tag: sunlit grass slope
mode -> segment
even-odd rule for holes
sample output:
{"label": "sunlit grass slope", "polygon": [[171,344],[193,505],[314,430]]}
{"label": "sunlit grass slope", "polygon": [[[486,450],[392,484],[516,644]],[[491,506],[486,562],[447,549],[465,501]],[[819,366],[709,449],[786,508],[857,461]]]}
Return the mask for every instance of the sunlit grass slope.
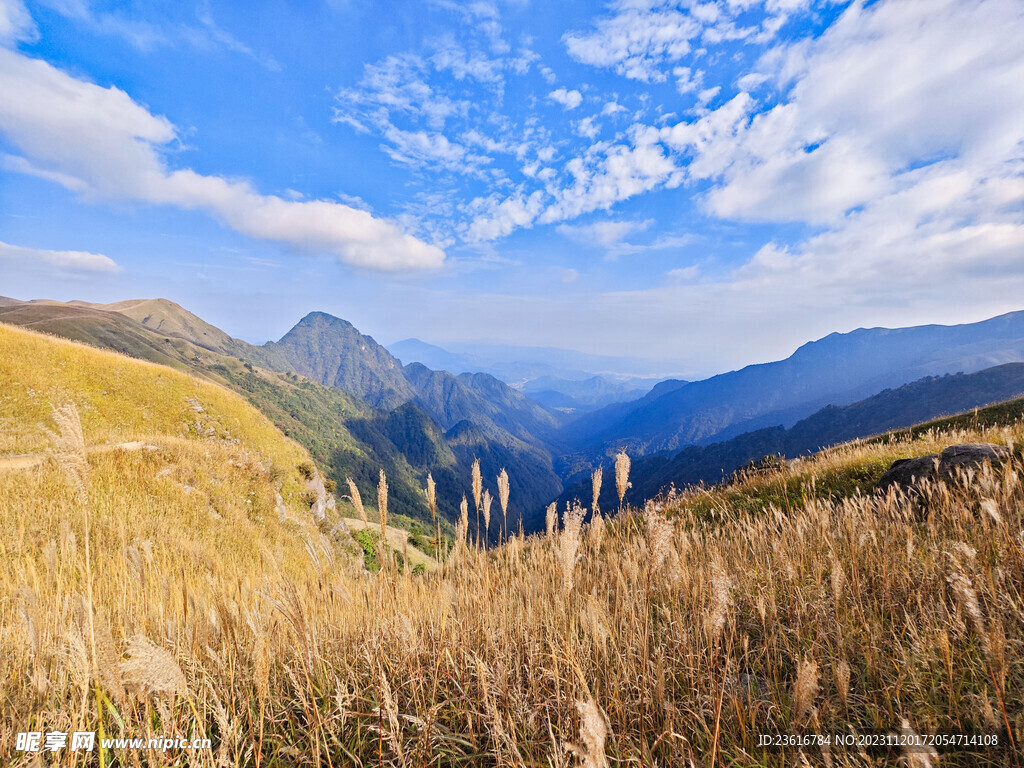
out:
{"label": "sunlit grass slope", "polygon": [[[252,590],[272,579],[304,578],[317,564],[352,559],[338,546],[342,538],[314,524],[301,493],[305,488],[298,467],[310,456],[237,395],[177,371],[0,324],[0,647],[0,765],[12,764],[10,734],[23,730],[73,730],[97,725],[94,705],[86,716],[80,696],[90,680],[93,635],[103,700],[115,708],[123,707],[132,648],[149,648],[158,663],[162,647],[212,642],[193,627],[186,640],[186,619],[194,610],[215,623],[208,606],[221,605],[240,589]],[[73,402],[81,415],[86,499],[60,462],[53,407]],[[84,562],[87,523],[92,562]]]}

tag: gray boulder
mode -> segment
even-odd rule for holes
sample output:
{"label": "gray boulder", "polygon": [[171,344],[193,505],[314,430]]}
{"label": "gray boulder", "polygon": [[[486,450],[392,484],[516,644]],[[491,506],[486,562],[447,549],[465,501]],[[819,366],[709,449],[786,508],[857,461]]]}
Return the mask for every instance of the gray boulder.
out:
{"label": "gray boulder", "polygon": [[997,463],[1010,457],[1011,453],[1009,448],[989,443],[952,445],[940,453],[914,458],[897,460],[879,480],[875,488],[882,492],[887,492],[892,485],[907,491],[923,481],[951,481],[956,478],[959,470],[981,464],[986,461]]}

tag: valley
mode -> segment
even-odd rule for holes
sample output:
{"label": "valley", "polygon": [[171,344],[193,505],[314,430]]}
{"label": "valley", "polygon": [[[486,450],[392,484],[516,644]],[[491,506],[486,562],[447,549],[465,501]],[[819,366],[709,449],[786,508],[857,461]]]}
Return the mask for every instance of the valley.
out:
{"label": "valley", "polygon": [[[609,471],[616,451],[626,449],[635,459],[629,501],[638,505],[671,487],[720,482],[745,464],[773,454],[793,458],[833,445],[1024,394],[1024,313],[1013,313],[972,325],[860,330],[805,344],[786,360],[753,366],[700,381],[664,380],[645,391],[595,375],[576,380],[559,378],[548,363],[541,374],[514,387],[487,372],[434,370],[417,361],[405,363],[344,320],[317,311],[305,317],[278,341],[256,346],[234,338],[174,303],[162,299],[126,301],[108,305],[6,299],[0,307],[0,321],[40,330],[190,372],[239,392],[308,450],[321,471],[342,489],[351,477],[364,494],[371,494],[381,468],[389,475],[394,512],[413,520],[430,520],[423,489],[428,472],[434,477],[446,533],[452,532],[461,498],[471,483],[467,468],[477,459],[490,483],[503,468],[509,474],[511,530],[541,531],[547,504],[589,499],[590,474],[600,465]],[[420,344],[402,343],[398,351],[475,368],[485,356],[458,355]],[[622,360],[568,356],[548,350],[532,352],[543,360],[625,366]],[[608,487],[601,506],[614,507]],[[600,398],[616,400],[599,408]]]}

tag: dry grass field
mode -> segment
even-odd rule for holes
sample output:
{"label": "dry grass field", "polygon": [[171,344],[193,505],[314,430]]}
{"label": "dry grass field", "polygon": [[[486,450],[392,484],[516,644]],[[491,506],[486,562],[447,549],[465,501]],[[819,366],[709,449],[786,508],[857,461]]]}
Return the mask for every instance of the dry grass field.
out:
{"label": "dry grass field", "polygon": [[[303,454],[235,396],[171,371],[0,326],[2,455],[50,451],[50,458],[34,468],[0,473],[0,765],[85,764],[83,753],[34,756],[14,750],[15,731],[94,730],[113,736],[211,738],[214,748],[202,752],[108,751],[89,755],[89,765],[162,766],[667,766],[1016,765],[1024,731],[1024,464],[1020,459],[966,473],[957,484],[929,486],[917,499],[861,489],[896,457],[927,454],[959,441],[1022,442],[1024,427],[1014,424],[843,446],[722,488],[695,490],[588,525],[570,510],[551,535],[516,538],[486,553],[461,544],[438,570],[419,576],[392,567],[367,575],[327,525],[275,513],[274,488],[281,483],[294,510]],[[902,732],[998,734],[1001,746],[968,751],[758,746],[761,734],[890,734]],[[85,444],[145,440],[153,450],[86,452]],[[215,431],[183,429],[193,417],[185,397],[199,400]],[[71,411],[52,408],[76,402],[84,431],[79,440]]]}

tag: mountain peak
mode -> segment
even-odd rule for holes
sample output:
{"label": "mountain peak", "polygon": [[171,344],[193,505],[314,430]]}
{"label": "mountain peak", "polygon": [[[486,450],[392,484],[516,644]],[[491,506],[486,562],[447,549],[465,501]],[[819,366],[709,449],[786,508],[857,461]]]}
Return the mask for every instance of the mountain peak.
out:
{"label": "mountain peak", "polygon": [[295,326],[306,326],[318,323],[325,323],[329,325],[338,325],[349,328],[356,328],[348,321],[326,312],[315,310],[305,315]]}
{"label": "mountain peak", "polygon": [[277,342],[271,342],[263,347],[268,358],[278,369],[293,370],[319,383],[345,390],[373,406],[390,410],[413,398],[412,390],[402,373],[400,362],[372,338],[363,334],[348,321],[324,312],[313,311],[303,318]]}

